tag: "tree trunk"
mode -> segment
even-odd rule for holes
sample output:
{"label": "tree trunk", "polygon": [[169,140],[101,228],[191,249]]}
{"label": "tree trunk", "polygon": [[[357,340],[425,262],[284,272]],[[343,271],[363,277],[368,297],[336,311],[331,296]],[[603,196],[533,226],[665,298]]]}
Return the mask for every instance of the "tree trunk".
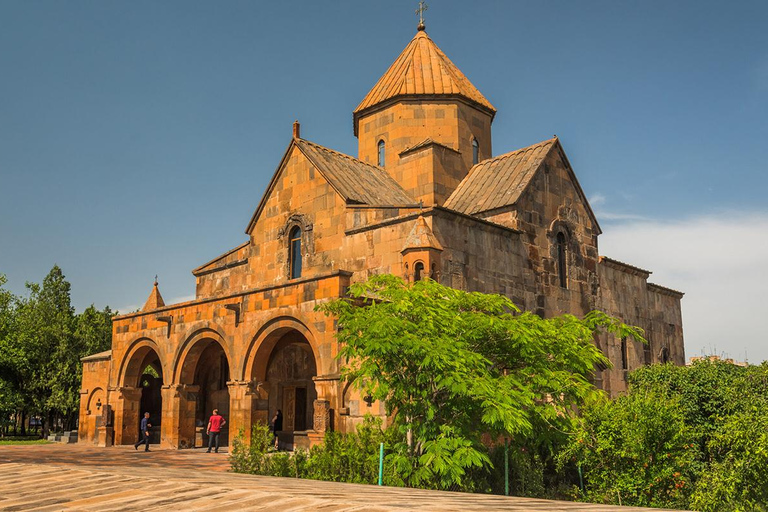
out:
{"label": "tree trunk", "polygon": [[21,436],[25,436],[26,434],[26,429],[25,425],[26,417],[26,411],[22,409],[21,414]]}

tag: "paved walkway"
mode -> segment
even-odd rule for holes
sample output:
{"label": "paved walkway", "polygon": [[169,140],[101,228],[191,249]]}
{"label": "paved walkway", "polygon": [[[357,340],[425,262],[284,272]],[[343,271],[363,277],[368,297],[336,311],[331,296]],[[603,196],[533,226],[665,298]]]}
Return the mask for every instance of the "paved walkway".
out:
{"label": "paved walkway", "polygon": [[227,454],[208,454],[203,450],[159,450],[148,453],[134,451],[132,447],[101,448],[54,444],[50,445],[0,446],[0,510],[73,511],[181,510],[192,511],[278,510],[282,512],[295,511],[365,511],[376,512],[414,510],[437,511],[488,511],[503,510],[514,512],[626,512],[644,509],[461,493],[455,493],[234,474],[228,473]]}

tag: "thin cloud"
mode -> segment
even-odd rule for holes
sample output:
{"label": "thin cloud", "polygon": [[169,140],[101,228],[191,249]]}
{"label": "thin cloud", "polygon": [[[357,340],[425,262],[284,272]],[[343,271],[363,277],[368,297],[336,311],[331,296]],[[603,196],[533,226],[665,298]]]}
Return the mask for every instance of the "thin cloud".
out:
{"label": "thin cloud", "polygon": [[635,214],[619,213],[597,210],[596,209],[595,214],[599,220],[618,221],[641,221],[648,220],[650,218]]}
{"label": "thin cloud", "polygon": [[596,193],[589,198],[589,202],[592,207],[596,207],[602,205],[606,202],[606,196],[602,194],[598,193]]}
{"label": "thin cloud", "polygon": [[763,271],[768,259],[768,238],[762,235],[768,232],[768,212],[736,212],[732,211],[671,222],[652,220],[630,220],[612,223],[600,238],[600,253],[653,271],[650,281],[686,292],[682,305],[686,354],[692,356],[715,352],[737,358],[744,358],[746,353],[752,362],[768,360],[768,339],[761,321],[768,298],[768,272]]}

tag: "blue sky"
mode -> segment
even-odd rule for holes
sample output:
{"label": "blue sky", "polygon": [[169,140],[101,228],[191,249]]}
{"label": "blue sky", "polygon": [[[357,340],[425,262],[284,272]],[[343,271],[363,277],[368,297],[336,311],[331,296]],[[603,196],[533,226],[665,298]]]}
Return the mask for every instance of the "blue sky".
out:
{"label": "blue sky", "polygon": [[[79,310],[92,303],[124,310],[142,305],[157,273],[167,303],[194,295],[193,268],[245,240],[244,229],[290,138],[293,119],[300,119],[304,138],[355,155],[351,112],[416,32],[415,1],[357,2],[34,1],[0,1],[0,269],[14,292],[23,293],[25,280],[38,281],[58,262],[73,285],[73,302]],[[652,281],[686,291],[683,313],[688,356],[710,351],[752,361],[768,359],[768,341],[759,324],[768,289],[768,241],[768,125],[768,3],[761,1],[431,1],[426,15],[427,33],[499,110],[493,126],[495,155],[558,135],[602,224],[601,253],[653,270]]]}

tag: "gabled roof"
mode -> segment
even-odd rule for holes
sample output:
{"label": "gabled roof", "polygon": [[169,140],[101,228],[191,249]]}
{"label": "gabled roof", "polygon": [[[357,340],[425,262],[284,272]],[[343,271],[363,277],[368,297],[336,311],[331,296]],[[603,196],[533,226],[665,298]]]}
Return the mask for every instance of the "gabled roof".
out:
{"label": "gabled roof", "polygon": [[446,201],[445,207],[471,215],[513,204],[518,200],[539,167],[557,141],[556,137],[534,145],[488,159],[473,166],[469,173]]}
{"label": "gabled roof", "polygon": [[409,153],[414,152],[427,147],[434,146],[440,147],[461,154],[458,150],[439,142],[435,141],[429,137],[416,144],[405,149],[399,153],[399,156],[403,156]]}
{"label": "gabled roof", "polygon": [[515,204],[525,191],[546,157],[554,150],[559,151],[571,177],[573,183],[598,231],[600,230],[597,220],[563,151],[558,138],[553,138],[518,150],[482,161],[471,168],[469,173],[445,202],[444,207],[470,215],[476,214]]}
{"label": "gabled roof", "polygon": [[424,31],[420,29],[394,62],[360,103],[354,111],[355,119],[363,111],[396,97],[417,95],[440,96],[460,96],[483,108],[493,116],[496,110],[493,106],[441,50]]}
{"label": "gabled roof", "polygon": [[383,169],[303,139],[293,138],[261,200],[246,230],[249,233],[265,204],[291,150],[295,147],[301,152],[348,204],[388,207],[395,206],[414,206],[419,204]]}
{"label": "gabled roof", "polygon": [[405,241],[404,246],[401,252],[417,249],[434,249],[439,251],[443,251],[443,247],[438,240],[422,215],[418,216],[411,231]]}

